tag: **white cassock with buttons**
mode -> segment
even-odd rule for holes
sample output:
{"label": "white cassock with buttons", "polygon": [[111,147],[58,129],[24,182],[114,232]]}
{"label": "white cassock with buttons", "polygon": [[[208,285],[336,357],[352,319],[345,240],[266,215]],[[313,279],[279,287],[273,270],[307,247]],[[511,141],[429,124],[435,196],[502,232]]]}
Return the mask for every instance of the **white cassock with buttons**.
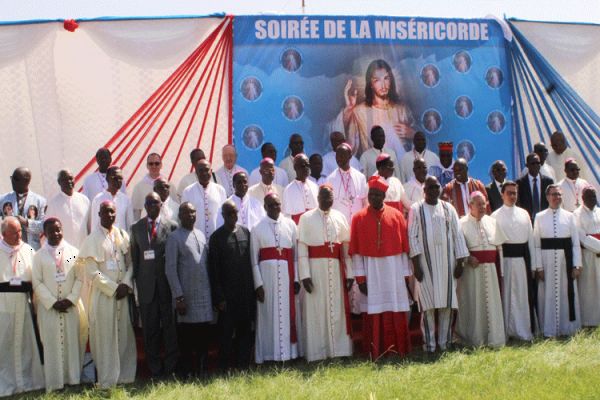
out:
{"label": "white cassock with buttons", "polygon": [[[37,315],[41,339],[44,346],[44,371],[47,391],[62,389],[65,384],[72,385],[79,385],[87,334],[87,323],[83,309],[79,307],[79,301],[83,278],[76,267],[76,259],[79,251],[64,240],[57,246],[51,246],[46,243],[34,256],[32,275],[33,288],[36,294]],[[69,299],[73,305],[65,313],[54,310],[53,306],[58,300]]]}
{"label": "white cassock with buttons", "polygon": [[130,317],[129,306],[127,297],[117,300],[115,295],[118,285],[122,283],[132,288],[132,278],[133,270],[129,255],[129,237],[126,232],[113,227],[110,233],[105,227],[98,227],[85,240],[79,253],[78,260],[82,265],[92,286],[89,303],[89,340],[91,352],[97,369],[97,378],[100,388],[108,388],[118,383],[128,383],[133,382],[136,374],[137,356],[135,337]]}
{"label": "white cassock with buttons", "polygon": [[299,239],[298,246],[298,256],[299,276],[300,280],[311,278],[313,285],[312,293],[304,293],[302,301],[302,322],[305,358],[309,361],[314,361],[334,357],[352,356],[352,341],[347,329],[346,310],[344,300],[345,283],[343,279],[339,258],[332,256],[328,258],[311,256],[310,248],[325,246],[333,251],[334,246],[341,246],[343,258],[345,262],[345,279],[353,279],[352,260],[348,253],[348,243],[350,239],[350,228],[344,216],[339,211],[331,209],[327,214],[318,208],[305,213],[300,219],[298,230]]}
{"label": "white cassock with buttons", "polygon": [[[278,220],[274,220],[267,216],[253,229],[251,236],[251,260],[253,268],[254,285],[255,289],[262,286],[265,294],[263,303],[257,301],[257,312],[255,354],[255,361],[259,364],[265,361],[285,361],[298,357],[298,342],[292,343],[291,325],[290,278],[298,283],[298,270],[296,266],[293,271],[293,276],[289,276],[288,261],[271,259],[260,261],[259,255],[260,249],[276,249],[281,252],[285,249],[290,249],[296,258],[297,229],[295,223],[290,219],[280,214]],[[296,307],[296,315],[301,311]],[[296,326],[298,334],[300,328]]]}
{"label": "white cassock with buttons", "polygon": [[[464,271],[457,284],[458,316],[456,327],[456,334],[463,343],[472,347],[484,346],[499,347],[504,345],[506,341],[504,327],[503,312],[496,266],[493,262],[480,262],[477,267],[472,267],[469,263],[465,264]],[[470,253],[481,251],[496,251],[507,239],[494,218],[484,215],[479,221],[469,213],[460,219],[460,224]]]}
{"label": "white cassock with buttons", "polygon": [[555,209],[549,208],[537,214],[534,223],[534,239],[536,254],[535,259],[537,263],[534,269],[544,271],[544,280],[538,283],[538,310],[540,327],[545,337],[551,337],[574,334],[581,326],[577,282],[574,280],[574,304],[575,318],[571,321],[569,309],[567,266],[565,251],[561,249],[542,249],[542,240],[552,238],[570,238],[572,244],[573,266],[581,268],[582,262],[581,251],[578,231],[573,214],[561,208]]}
{"label": "white cassock with buttons", "polygon": [[308,179],[303,182],[295,179],[284,189],[282,201],[282,212],[287,216],[291,218],[295,221],[299,220],[301,214],[302,214],[317,207],[317,197],[319,188],[316,184]]}
{"label": "white cassock with buttons", "polygon": [[221,206],[227,199],[225,188],[218,184],[210,181],[205,188],[198,182],[189,186],[182,192],[181,203],[190,202],[196,209],[196,221],[194,227],[200,230],[208,240],[212,234],[219,226],[219,217]]}

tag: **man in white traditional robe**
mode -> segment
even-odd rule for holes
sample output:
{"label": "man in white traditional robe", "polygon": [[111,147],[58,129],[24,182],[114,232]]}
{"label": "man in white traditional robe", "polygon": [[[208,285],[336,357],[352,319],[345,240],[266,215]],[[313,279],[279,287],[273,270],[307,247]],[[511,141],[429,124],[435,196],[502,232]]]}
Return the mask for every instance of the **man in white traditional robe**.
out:
{"label": "man in white traditional robe", "polygon": [[100,226],[94,229],[84,242],[78,257],[92,285],[88,314],[89,320],[89,342],[92,355],[96,366],[98,386],[102,388],[108,388],[120,383],[131,383],[135,379],[137,360],[136,343],[131,320],[128,295],[133,293],[132,277],[133,273],[129,251],[129,236],[125,230],[114,225],[117,213],[115,203],[105,200],[100,206],[99,214]]}
{"label": "man in white traditional robe", "polygon": [[582,248],[582,258],[583,266],[578,283],[582,326],[587,327],[594,327],[600,325],[600,309],[599,305],[600,291],[600,209],[597,205],[597,196],[596,191],[593,187],[589,186],[583,189],[583,203],[579,208],[575,210],[574,214],[579,233],[580,241]]}
{"label": "man in white traditional robe", "polygon": [[505,181],[501,189],[503,205],[492,213],[492,217],[496,220],[497,224],[504,233],[507,239],[502,246],[503,253],[502,264],[503,279],[502,284],[503,291],[502,295],[505,331],[508,338],[515,338],[520,340],[529,341],[533,339],[533,333],[537,324],[535,318],[534,306],[536,301],[536,293],[533,283],[532,259],[535,255],[535,250],[533,236],[533,230],[528,212],[522,208],[516,206],[517,196],[517,184],[512,181]]}
{"label": "man in white traditional robe", "polygon": [[565,163],[569,158],[573,158],[577,162],[581,169],[580,174],[582,178],[587,180],[591,176],[590,172],[579,153],[574,150],[573,148],[567,147],[567,141],[564,133],[557,131],[551,135],[551,145],[552,149],[547,156],[546,163],[550,165],[554,170],[556,178],[554,181],[558,182],[565,178]]}
{"label": "man in white traditional robe", "polygon": [[441,166],[439,157],[434,153],[426,148],[427,144],[425,134],[418,130],[413,138],[413,149],[410,151],[405,153],[400,162],[401,177],[400,178],[403,184],[406,184],[414,175],[413,168],[414,164],[414,160],[419,158],[425,160],[427,166],[431,167],[435,166],[439,167]]}
{"label": "man in white traditional robe", "polygon": [[249,173],[246,169],[236,164],[237,158],[237,152],[235,146],[228,144],[222,147],[222,156],[223,166],[215,171],[216,182],[224,188],[226,192],[226,196],[229,197],[233,194],[235,190],[233,182],[233,176],[239,172]]}
{"label": "man in white traditional robe", "polygon": [[163,165],[160,154],[156,153],[150,153],[147,157],[147,162],[146,164],[148,172],[142,179],[141,181],[134,186],[131,198],[134,221],[137,221],[141,217],[144,210],[144,204],[146,196],[150,193],[154,191],[154,183],[158,178],[168,179],[160,173]]}
{"label": "man in white traditional robe", "polygon": [[438,180],[441,185],[442,185],[442,189],[450,182],[454,179],[454,170],[453,147],[453,142],[439,142],[438,147],[439,161],[440,159],[439,165],[428,165],[429,170],[429,174],[435,176]]}
{"label": "man in white traditional robe", "polygon": [[319,190],[318,198],[319,208],[307,212],[301,217],[298,227],[298,257],[299,277],[306,292],[302,300],[302,322],[305,358],[310,362],[327,358],[352,356],[352,349],[350,307],[348,294],[353,282],[352,262],[348,252],[350,229],[345,217],[338,211],[331,208],[333,201],[333,189],[325,184]]}
{"label": "man in white traditional robe", "polygon": [[116,218],[114,224],[116,228],[128,231],[134,222],[132,205],[128,196],[119,190],[123,181],[123,173],[120,167],[112,166],[107,169],[106,177],[108,184],[107,189],[95,196],[90,207],[91,221],[90,231],[93,231],[100,226],[99,212],[101,204],[106,201],[110,201],[114,203],[116,207]]}
{"label": "man in white traditional robe", "polygon": [[[424,350],[428,352],[435,352],[437,345],[443,352],[452,341],[452,322],[453,310],[457,309],[458,303],[456,293],[456,277],[462,273],[462,263],[469,254],[455,209],[448,203],[440,199],[441,186],[435,176],[428,176],[425,181],[425,198],[411,206],[408,224],[408,235],[410,243],[410,256],[413,263],[414,275],[418,282],[416,295],[421,313],[421,328],[424,340]],[[436,330],[438,334],[436,344]]]}
{"label": "man in white traditional robe", "polygon": [[294,222],[281,214],[281,203],[277,194],[271,193],[265,197],[264,204],[267,216],[253,229],[251,236],[251,259],[253,267],[254,285],[258,302],[257,311],[255,351],[255,360],[258,365],[266,361],[286,361],[298,357],[298,339],[296,297],[300,288],[298,274],[298,270],[295,265],[297,241],[297,228]]}
{"label": "man in white traditional robe", "polygon": [[580,167],[575,159],[569,158],[565,163],[564,167],[565,177],[557,184],[560,186],[562,194],[562,208],[571,212],[582,205],[582,195],[583,189],[590,185],[587,181],[579,177],[580,171]]}
{"label": "man in white traditional robe", "polygon": [[198,161],[206,159],[205,153],[202,149],[196,148],[190,152],[191,172],[187,174],[182,178],[177,186],[176,193],[176,200],[180,203],[183,192],[187,187],[197,182],[197,176],[195,170],[195,166]]}
{"label": "man in white traditional robe", "polygon": [[259,172],[261,177],[261,181],[251,186],[248,190],[248,195],[254,198],[260,202],[262,207],[264,204],[264,198],[269,193],[276,193],[281,200],[283,194],[284,188],[274,182],[275,174],[275,167],[273,159],[267,157],[260,161]]}
{"label": "man in white traditional robe", "polygon": [[400,180],[401,177],[400,164],[396,158],[396,154],[391,148],[385,147],[385,133],[382,127],[378,125],[376,125],[371,128],[370,136],[373,146],[365,151],[360,158],[360,162],[362,166],[361,170],[367,178],[373,175],[377,172],[376,163],[377,158],[383,153],[388,154],[394,164],[394,168],[393,175]]}
{"label": "man in white traditional robe", "polygon": [[376,360],[381,356],[393,353],[405,355],[410,351],[411,345],[408,324],[409,299],[406,284],[406,278],[412,275],[408,259],[409,247],[406,222],[401,212],[394,208],[384,204],[385,194],[389,184],[381,177],[373,175],[369,180],[368,205],[353,216],[351,227],[351,235],[349,253],[352,257],[354,271],[360,294],[359,305],[363,318],[363,349],[370,355],[372,360]]}
{"label": "man in white traditional robe", "polygon": [[545,337],[568,336],[573,335],[581,326],[577,279],[580,275],[582,263],[579,235],[573,214],[561,208],[561,199],[562,195],[559,185],[552,184],[547,187],[545,194],[550,207],[536,214],[534,225],[534,240],[536,252],[535,262],[536,278],[538,282],[538,306],[540,329]]}
{"label": "man in white traditional robe", "polygon": [[294,167],[294,158],[299,154],[304,153],[304,144],[302,136],[297,133],[295,133],[290,136],[288,146],[290,151],[290,155],[289,155],[282,160],[279,166],[284,169],[287,174],[289,182],[293,182],[296,177],[296,173]]}
{"label": "man in white traditional robe", "polygon": [[[248,194],[248,176],[246,172],[240,171],[233,176],[234,193],[227,199],[233,201],[238,211],[238,223],[251,231],[266,215],[263,205],[260,201]],[[219,226],[223,224],[222,211],[219,215]]]}
{"label": "man in white traditional robe", "polygon": [[[66,385],[79,385],[84,353],[87,338],[87,323],[85,315],[79,307],[80,292],[82,287],[82,278],[80,269],[76,263],[78,250],[63,239],[62,225],[59,219],[51,217],[44,221],[44,232],[48,242],[35,254],[33,262],[33,287],[36,294],[37,317],[42,341],[44,348],[44,368],[46,391],[61,389]],[[84,322],[80,327],[80,321]]]}
{"label": "man in white traditional robe", "polygon": [[301,153],[294,156],[294,166],[295,174],[294,178],[284,190],[282,202],[282,210],[285,215],[291,218],[297,225],[302,214],[317,207],[317,202],[318,186],[313,182],[307,179],[310,173],[309,159],[306,155]]}
{"label": "man in white traditional robe", "polygon": [[352,149],[347,143],[341,143],[336,150],[336,156],[337,168],[327,177],[327,183],[333,187],[334,193],[334,201],[333,208],[341,212],[350,223],[353,214],[361,210],[366,204],[367,191],[367,186],[365,178],[361,172],[350,165],[350,161],[352,157]]}
{"label": "man in white traditional robe", "polygon": [[27,391],[40,389],[44,387],[44,377],[40,357],[40,351],[37,344],[33,323],[32,309],[29,302],[31,290],[32,270],[34,252],[33,248],[21,240],[21,225],[16,217],[5,217],[0,226],[0,230],[3,238],[0,242],[0,345],[2,352],[0,359],[0,396],[6,396]]}
{"label": "man in white traditional robe", "polygon": [[225,189],[218,184],[211,181],[212,174],[211,165],[209,161],[205,159],[197,162],[195,168],[196,168],[197,182],[187,187],[182,194],[182,203],[189,202],[193,204],[198,213],[195,223],[195,227],[201,231],[207,239],[216,229],[221,205],[226,199]]}
{"label": "man in white traditional robe", "polygon": [[471,194],[469,200],[469,213],[460,219],[461,226],[470,255],[467,260],[457,286],[458,310],[458,316],[456,326],[456,334],[462,343],[468,346],[477,347],[481,346],[500,347],[504,346],[506,342],[500,287],[500,259],[499,248],[507,239],[496,220],[486,214],[487,200],[482,192],[476,191]]}
{"label": "man in white traditional robe", "polygon": [[403,204],[407,210],[414,204],[424,199],[425,198],[424,189],[424,185],[427,174],[428,168],[425,160],[421,158],[414,158],[412,169],[413,171],[413,176],[403,185],[404,193]]}
{"label": "man in white traditional robe", "polygon": [[[98,165],[98,170],[89,175],[84,179],[83,186],[83,193],[91,202],[97,194],[101,193],[108,188],[107,176],[107,171],[112,162],[112,156],[110,150],[106,148],[99,148],[96,153],[95,158]],[[125,194],[126,190],[126,186],[123,180],[119,190]]]}
{"label": "man in white traditional robe", "polygon": [[[170,194],[171,185],[165,178],[159,178],[154,181],[153,191],[157,193],[162,201],[162,205],[160,211],[160,217],[168,219],[172,221],[178,222],[179,203],[176,202]],[[141,214],[142,218],[147,216],[146,210],[144,209]]]}
{"label": "man in white traditional robe", "polygon": [[55,196],[48,201],[46,215],[58,218],[61,221],[63,236],[66,241],[77,248],[79,248],[88,234],[88,229],[90,206],[90,200],[84,195],[74,191],[74,180],[73,175],[70,171],[65,169],[60,171],[58,175],[58,181],[61,191]]}
{"label": "man in white traditional robe", "polygon": [[[274,165],[274,182],[278,185],[282,187],[286,187],[289,182],[288,176],[285,170],[275,165],[277,158],[277,151],[275,147],[272,142],[266,142],[261,147],[261,154],[264,159],[269,158],[273,161]],[[252,171],[249,178],[249,185],[255,185],[261,181],[260,166]]]}
{"label": "man in white traditional robe", "polygon": [[[330,134],[330,142],[332,150],[325,154],[322,158],[323,162],[323,166],[322,173],[327,176],[334,172],[338,167],[336,159],[336,148],[343,143],[347,143],[343,132],[335,131]],[[350,160],[350,166],[358,171],[362,171],[363,168],[359,160],[353,155]]]}

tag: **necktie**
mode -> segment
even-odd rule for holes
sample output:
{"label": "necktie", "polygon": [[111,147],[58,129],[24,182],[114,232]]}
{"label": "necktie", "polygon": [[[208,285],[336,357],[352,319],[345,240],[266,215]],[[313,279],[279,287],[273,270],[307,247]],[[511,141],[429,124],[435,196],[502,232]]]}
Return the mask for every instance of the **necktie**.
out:
{"label": "necktie", "polygon": [[533,188],[532,192],[533,202],[532,217],[534,217],[540,210],[540,204],[539,193],[537,185],[537,177],[533,177]]}
{"label": "necktie", "polygon": [[157,221],[153,220],[151,222],[151,231],[150,235],[151,237],[151,241],[153,241],[156,239],[157,233],[156,226],[156,222]]}

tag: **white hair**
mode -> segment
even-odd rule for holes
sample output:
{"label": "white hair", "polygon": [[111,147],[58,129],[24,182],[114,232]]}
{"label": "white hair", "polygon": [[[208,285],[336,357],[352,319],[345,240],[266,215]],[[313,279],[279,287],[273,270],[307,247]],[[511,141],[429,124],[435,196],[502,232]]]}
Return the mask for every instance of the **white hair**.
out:
{"label": "white hair", "polygon": [[1,232],[3,236],[4,234],[8,228],[11,223],[15,223],[19,225],[20,228],[20,223],[18,219],[16,217],[12,216],[7,216],[9,217],[5,217],[0,225],[0,232]]}

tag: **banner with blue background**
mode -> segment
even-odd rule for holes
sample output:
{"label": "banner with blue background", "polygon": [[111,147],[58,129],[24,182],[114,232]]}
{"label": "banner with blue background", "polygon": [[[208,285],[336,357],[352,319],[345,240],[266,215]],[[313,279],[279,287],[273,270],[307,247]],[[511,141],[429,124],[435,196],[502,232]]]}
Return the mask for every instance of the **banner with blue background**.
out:
{"label": "banner with blue background", "polygon": [[278,16],[241,16],[234,19],[233,99],[234,141],[239,152],[238,163],[249,170],[255,168],[261,159],[260,146],[266,142],[274,143],[278,151],[278,163],[289,151],[287,147],[290,134],[299,133],[304,137],[306,154],[330,152],[329,135],[334,130],[342,131],[358,156],[370,146],[370,128],[379,124],[386,132],[386,147],[392,148],[399,157],[413,146],[410,138],[416,130],[426,133],[428,148],[437,153],[437,142],[453,141],[455,157],[465,157],[469,162],[470,174],[487,182],[489,167],[494,160],[504,159],[512,176],[513,161],[510,78],[502,29],[495,20],[472,20],[384,17]]}

